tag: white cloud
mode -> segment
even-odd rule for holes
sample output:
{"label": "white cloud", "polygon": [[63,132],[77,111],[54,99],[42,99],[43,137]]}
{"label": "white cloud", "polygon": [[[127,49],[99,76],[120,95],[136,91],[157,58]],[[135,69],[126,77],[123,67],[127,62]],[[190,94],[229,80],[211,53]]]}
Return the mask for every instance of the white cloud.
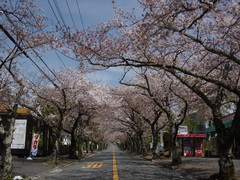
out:
{"label": "white cloud", "polygon": [[[114,67],[106,70],[96,71],[92,73],[91,73],[87,76],[91,79],[90,80],[96,83],[105,84],[113,86],[117,86],[120,85],[119,82],[122,77],[124,73],[124,71],[123,67]],[[125,80],[128,79],[130,79],[132,75],[132,73],[128,73],[126,77],[125,76]]]}

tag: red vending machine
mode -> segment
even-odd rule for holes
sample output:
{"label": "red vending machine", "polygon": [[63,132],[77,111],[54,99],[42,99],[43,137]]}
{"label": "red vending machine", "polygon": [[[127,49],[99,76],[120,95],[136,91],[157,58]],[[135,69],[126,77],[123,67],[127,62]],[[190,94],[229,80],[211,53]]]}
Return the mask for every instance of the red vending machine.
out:
{"label": "red vending machine", "polygon": [[180,134],[179,133],[178,138],[180,138],[182,146],[182,155],[185,156],[204,156],[204,152],[203,141],[205,139],[206,135],[204,134]]}

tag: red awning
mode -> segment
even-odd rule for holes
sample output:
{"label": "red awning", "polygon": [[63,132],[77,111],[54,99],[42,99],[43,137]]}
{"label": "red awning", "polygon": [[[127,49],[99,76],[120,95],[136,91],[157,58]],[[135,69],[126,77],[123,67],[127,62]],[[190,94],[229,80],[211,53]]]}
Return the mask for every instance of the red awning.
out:
{"label": "red awning", "polygon": [[176,136],[182,138],[189,137],[200,137],[204,138],[207,136],[204,134],[180,134]]}

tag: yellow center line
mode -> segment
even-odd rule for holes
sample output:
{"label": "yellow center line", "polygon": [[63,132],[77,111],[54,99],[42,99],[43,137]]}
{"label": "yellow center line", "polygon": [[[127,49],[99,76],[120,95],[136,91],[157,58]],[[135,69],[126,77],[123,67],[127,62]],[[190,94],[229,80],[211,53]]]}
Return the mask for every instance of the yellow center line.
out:
{"label": "yellow center line", "polygon": [[118,175],[117,166],[116,162],[116,158],[114,150],[114,145],[113,148],[113,180],[119,180]]}

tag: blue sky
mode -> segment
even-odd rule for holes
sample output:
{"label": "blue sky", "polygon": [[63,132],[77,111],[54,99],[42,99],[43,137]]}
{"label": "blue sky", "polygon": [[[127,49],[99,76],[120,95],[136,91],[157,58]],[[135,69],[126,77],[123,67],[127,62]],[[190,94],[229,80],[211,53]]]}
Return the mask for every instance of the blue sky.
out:
{"label": "blue sky", "polygon": [[[58,19],[62,24],[61,16],[63,19],[67,26],[74,27],[74,24],[80,29],[86,28],[104,22],[113,17],[113,0],[35,0],[36,5],[44,10],[44,14],[56,24]],[[113,86],[118,85],[118,82],[121,76],[122,72],[119,68],[112,68],[110,69],[96,72],[89,75],[90,79],[95,82],[102,83],[106,83]],[[52,69],[57,69],[64,65],[68,67],[76,68],[79,64],[79,63],[62,56],[59,54],[61,61],[57,56],[55,52],[51,52],[43,55],[43,58]],[[136,9],[139,5],[136,0],[114,0],[115,5],[124,9],[130,10],[134,7]],[[58,7],[59,11],[56,11]],[[55,11],[56,17],[54,14]],[[61,59],[63,62],[62,64]]]}

